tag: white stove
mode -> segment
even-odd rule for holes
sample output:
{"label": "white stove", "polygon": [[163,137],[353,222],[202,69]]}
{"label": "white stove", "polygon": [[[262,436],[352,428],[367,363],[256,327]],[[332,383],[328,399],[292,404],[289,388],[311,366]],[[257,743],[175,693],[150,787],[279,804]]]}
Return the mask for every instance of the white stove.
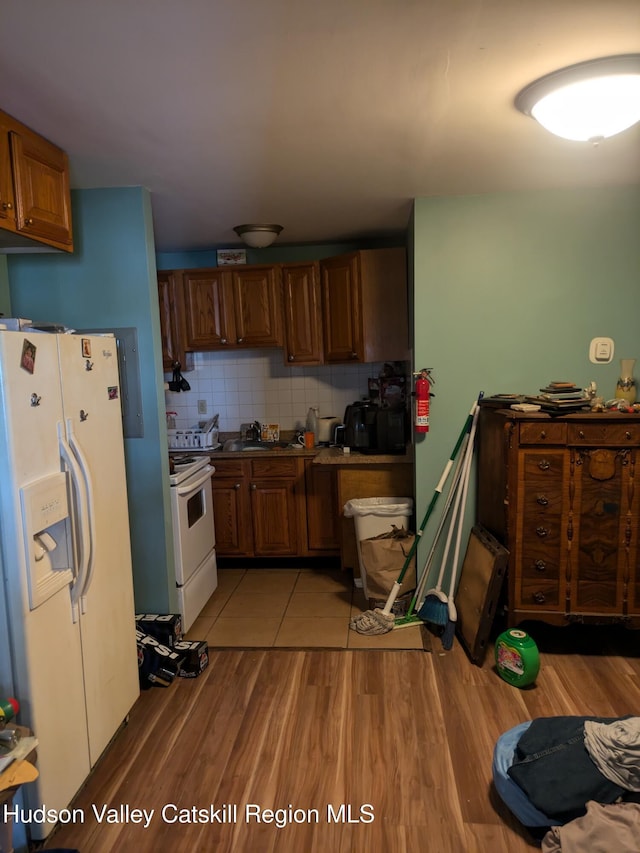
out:
{"label": "white stove", "polygon": [[183,631],[187,632],[217,586],[217,571],[211,478],[215,470],[209,463],[209,455],[195,456],[173,456],[174,473],[170,475],[170,487],[174,545],[174,556],[178,605],[182,618]]}
{"label": "white stove", "polygon": [[209,465],[209,457],[205,455],[200,456],[187,455],[183,456],[173,456],[174,469],[174,473],[170,474],[170,485],[175,486],[180,484]]}

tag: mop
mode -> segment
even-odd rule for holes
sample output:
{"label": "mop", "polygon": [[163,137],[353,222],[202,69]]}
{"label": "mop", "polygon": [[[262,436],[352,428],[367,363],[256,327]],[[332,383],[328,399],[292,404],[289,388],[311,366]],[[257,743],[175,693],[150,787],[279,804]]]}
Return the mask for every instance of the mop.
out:
{"label": "mop", "polygon": [[443,627],[447,626],[449,619],[449,598],[442,589],[443,580],[457,519],[460,527],[465,507],[460,505],[466,500],[466,495],[479,409],[477,406],[474,412],[470,435],[465,450],[462,467],[462,473],[458,483],[452,517],[439,572],[435,587],[428,590],[423,603],[418,612],[418,616],[422,621]]}
{"label": "mop", "polygon": [[452,482],[442,514],[428,555],[424,565],[420,581],[411,600],[409,608],[405,616],[395,618],[394,630],[424,624],[417,612],[423,602],[423,594],[430,575],[432,565],[440,538],[445,526],[461,478],[463,473],[464,461],[466,457],[465,451],[469,436],[467,434],[462,449],[462,453],[457,462]]}
{"label": "mop", "polygon": [[463,478],[462,496],[458,524],[447,605],[447,621],[441,638],[443,649],[448,650],[452,649],[455,633],[455,628],[457,620],[457,612],[454,601],[459,565],[461,535],[464,524],[465,511],[473,452],[473,435],[475,431],[473,428],[468,447],[468,457],[465,461],[465,467]]}
{"label": "mop", "polygon": [[419,541],[433,512],[435,506],[447,480],[455,459],[461,446],[470,432],[477,410],[477,403],[475,401],[434,492],[422,522],[418,530],[413,543],[406,557],[400,573],[392,588],[384,608],[365,611],[350,621],[350,629],[366,635],[376,635],[386,633],[394,629],[395,618],[391,611],[399,592],[405,575],[418,546]]}

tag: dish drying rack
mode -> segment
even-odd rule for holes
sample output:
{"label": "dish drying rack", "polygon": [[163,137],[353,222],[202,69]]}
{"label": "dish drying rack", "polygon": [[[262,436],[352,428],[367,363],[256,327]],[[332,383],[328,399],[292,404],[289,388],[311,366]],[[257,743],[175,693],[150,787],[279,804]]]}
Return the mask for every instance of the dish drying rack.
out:
{"label": "dish drying rack", "polygon": [[205,449],[214,450],[220,448],[218,423],[220,414],[216,414],[201,427],[188,429],[167,429],[168,443],[169,449]]}

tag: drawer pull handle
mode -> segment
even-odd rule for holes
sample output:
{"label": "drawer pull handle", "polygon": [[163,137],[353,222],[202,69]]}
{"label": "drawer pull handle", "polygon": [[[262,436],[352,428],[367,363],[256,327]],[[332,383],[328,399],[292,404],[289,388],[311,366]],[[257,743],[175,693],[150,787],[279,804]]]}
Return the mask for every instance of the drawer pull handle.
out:
{"label": "drawer pull handle", "polygon": [[543,439],[544,439],[548,436],[547,435],[545,430],[541,430],[540,434],[540,438]]}
{"label": "drawer pull handle", "polygon": [[549,534],[549,530],[544,527],[540,526],[536,528],[536,533],[540,538],[544,538]]}
{"label": "drawer pull handle", "polygon": [[543,506],[547,506],[549,502],[545,495],[539,495],[536,500],[539,505]]}
{"label": "drawer pull handle", "polygon": [[539,559],[535,561],[534,566],[535,570],[539,572],[545,572],[546,570],[546,565],[545,561]]}
{"label": "drawer pull handle", "polygon": [[533,596],[534,602],[537,604],[541,604],[545,603],[546,599],[546,598],[543,592],[537,591]]}
{"label": "drawer pull handle", "polygon": [[538,465],[541,471],[542,470],[548,470],[550,467],[550,462],[547,460],[541,460]]}
{"label": "drawer pull handle", "polygon": [[579,433],[579,438],[583,439],[585,438],[585,434],[583,430],[580,430]]}
{"label": "drawer pull handle", "polygon": [[632,435],[630,431],[626,431],[625,433],[625,437],[628,439],[631,439],[632,437]]}

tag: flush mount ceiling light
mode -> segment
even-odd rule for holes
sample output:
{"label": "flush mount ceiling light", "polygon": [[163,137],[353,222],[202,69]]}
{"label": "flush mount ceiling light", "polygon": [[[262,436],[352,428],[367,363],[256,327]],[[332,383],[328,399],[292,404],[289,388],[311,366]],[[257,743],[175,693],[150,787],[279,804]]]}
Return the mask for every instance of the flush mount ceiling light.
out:
{"label": "flush mount ceiling light", "polygon": [[270,246],[282,231],[284,227],[274,224],[265,225],[251,224],[246,224],[237,226],[233,229],[243,241],[247,245],[253,248],[264,248]]}
{"label": "flush mount ceiling light", "polygon": [[518,109],[536,119],[541,125],[554,134],[570,140],[598,142],[623,131],[640,121],[640,54],[629,54],[586,61],[551,73],[526,86],[516,97],[515,104]]}

